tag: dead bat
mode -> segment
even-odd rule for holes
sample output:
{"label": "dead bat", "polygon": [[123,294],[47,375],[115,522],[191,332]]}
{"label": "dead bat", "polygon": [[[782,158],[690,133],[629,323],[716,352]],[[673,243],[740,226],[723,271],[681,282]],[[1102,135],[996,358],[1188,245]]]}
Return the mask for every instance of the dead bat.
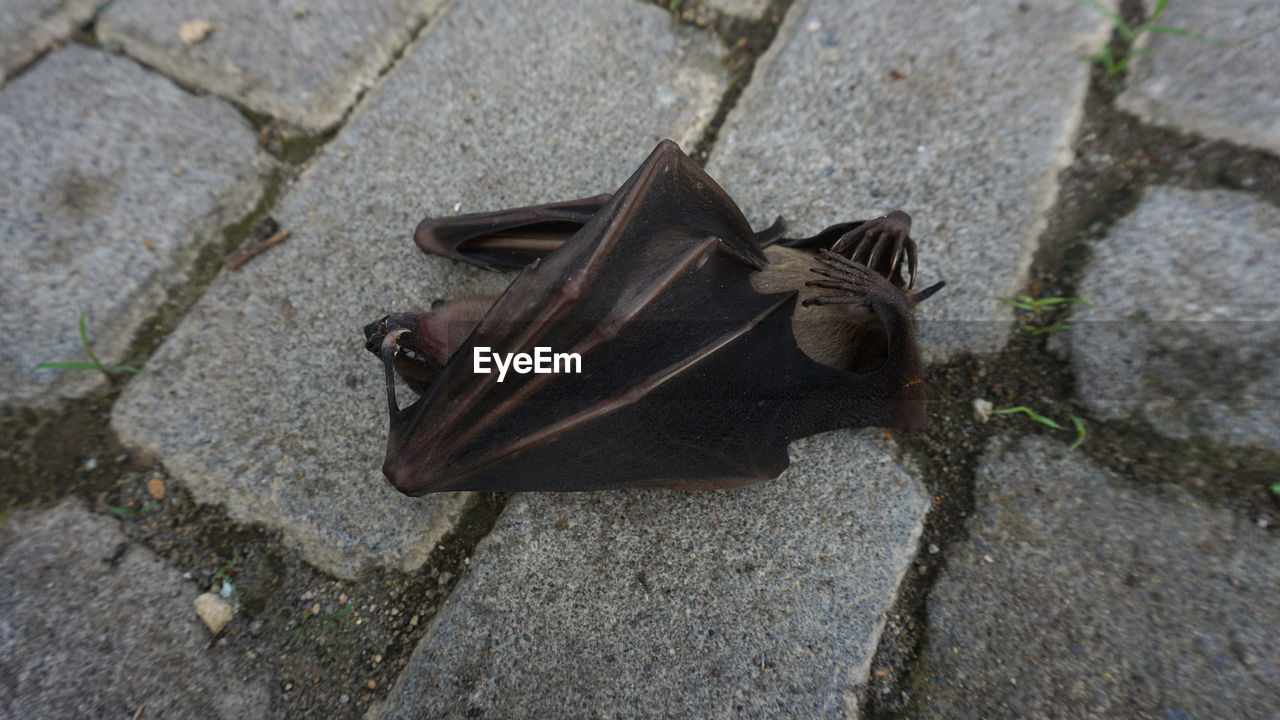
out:
{"label": "dead bat", "polygon": [[[911,309],[943,284],[907,296],[916,276],[916,251],[907,214],[898,211],[876,220],[839,224],[809,238],[783,240],[781,220],[757,235],[729,196],[672,142],[664,140],[616,193],[574,201],[423,221],[414,237],[428,251],[488,267],[525,266],[501,297],[457,300],[428,313],[391,314],[365,327],[366,345],[384,364],[391,427],[383,471],[397,489],[409,495],[455,490],[556,491],[651,487],[686,489],[728,488],[773,479],[788,467],[787,444],[796,439],[832,429],[877,426],[914,430],[924,425],[925,395]],[[484,351],[519,371],[519,353],[536,359],[540,349],[580,359],[580,373],[475,372]],[[396,373],[421,396],[403,410],[396,401]],[[825,246],[815,254],[800,247]]]}

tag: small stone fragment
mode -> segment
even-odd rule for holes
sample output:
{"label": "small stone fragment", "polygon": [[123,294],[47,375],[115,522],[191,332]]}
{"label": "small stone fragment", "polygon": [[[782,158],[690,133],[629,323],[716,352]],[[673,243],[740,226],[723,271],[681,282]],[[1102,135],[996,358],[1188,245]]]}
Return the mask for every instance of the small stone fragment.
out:
{"label": "small stone fragment", "polygon": [[231,604],[215,593],[204,593],[196,598],[194,602],[197,614],[205,623],[214,634],[218,633],[232,620],[234,613]]}
{"label": "small stone fragment", "polygon": [[163,500],[166,495],[166,487],[162,478],[158,476],[154,476],[148,481],[147,488],[148,492],[153,499],[158,500]]}
{"label": "small stone fragment", "polygon": [[984,399],[974,399],[973,405],[975,416],[978,421],[984,423],[988,421],[994,408],[993,403]]}
{"label": "small stone fragment", "polygon": [[204,40],[214,29],[214,25],[210,22],[206,20],[191,20],[183,23],[180,27],[178,33],[180,38],[185,45],[191,46]]}

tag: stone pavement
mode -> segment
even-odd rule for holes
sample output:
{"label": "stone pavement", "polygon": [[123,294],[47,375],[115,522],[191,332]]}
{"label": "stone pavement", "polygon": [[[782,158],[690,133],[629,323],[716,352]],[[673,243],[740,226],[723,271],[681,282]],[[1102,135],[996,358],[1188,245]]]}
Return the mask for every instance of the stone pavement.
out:
{"label": "stone pavement", "polygon": [[[1103,15],[1067,0],[920,7],[867,0],[713,0],[655,5],[641,0],[398,0],[292,3],[23,0],[0,11],[0,267],[0,400],[11,417],[42,419],[89,401],[110,403],[109,429],[144,472],[45,506],[7,488],[0,559],[8,590],[0,617],[0,718],[78,714],[151,717],[742,717],[1274,717],[1280,702],[1275,516],[1280,510],[1280,404],[1272,358],[1280,348],[1280,306],[1269,289],[1280,272],[1280,74],[1280,32],[1228,49],[1167,35],[1148,37],[1117,98],[1081,58],[1114,37]],[[914,216],[922,283],[949,282],[919,313],[933,396],[953,412],[919,438],[839,431],[792,443],[789,472],[767,485],[722,492],[399,496],[380,476],[386,425],[381,373],[358,329],[384,313],[501,289],[511,278],[421,254],[409,237],[422,215],[472,212],[612,191],[663,137],[694,150],[757,227],[783,213],[797,233],[902,207]],[[1077,450],[1013,416],[971,418],[971,403],[1004,391],[1023,362],[1052,368],[1069,382],[1025,388],[1013,403],[1080,418],[1087,432]],[[193,599],[260,557],[283,558],[284,571],[255,568],[259,577],[315,575],[310,586],[236,597],[237,617],[215,637],[197,621]],[[1193,7],[1175,0],[1161,22],[1230,40],[1280,23],[1272,4],[1242,0]],[[1079,151],[1123,122],[1173,156],[1157,183],[1131,168],[1143,154],[1116,145],[1111,166]],[[197,260],[224,251],[267,213],[291,235],[235,272]],[[30,369],[40,361],[85,360],[75,326],[80,309],[102,363],[141,362],[143,372],[108,383],[100,373]],[[1207,142],[1248,171],[1246,181],[1205,183],[1186,159]],[[1020,313],[998,299],[1021,294],[1079,296],[1091,302]],[[222,579],[175,547],[185,541],[220,559]],[[429,577],[443,598],[385,594]],[[887,617],[912,614],[916,636],[886,635]],[[137,478],[155,473],[181,492],[145,494]],[[1203,479],[1172,471],[1153,488],[1150,466],[1205,468]],[[1072,325],[1035,341],[1019,324]],[[5,428],[6,462],[31,433]],[[16,487],[40,483],[38,456],[24,467]],[[412,617],[401,634],[381,631],[390,615]],[[293,664],[337,673],[298,681]],[[939,458],[965,455],[974,467],[938,467]]]}

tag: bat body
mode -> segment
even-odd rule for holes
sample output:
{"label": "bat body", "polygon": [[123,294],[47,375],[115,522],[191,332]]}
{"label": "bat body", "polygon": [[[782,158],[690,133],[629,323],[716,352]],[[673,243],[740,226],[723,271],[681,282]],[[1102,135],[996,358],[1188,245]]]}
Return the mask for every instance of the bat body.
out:
{"label": "bat body", "polygon": [[[425,250],[485,266],[525,266],[501,297],[460,299],[429,313],[389,315],[365,327],[368,348],[384,360],[391,425],[384,471],[395,487],[410,495],[449,490],[594,490],[626,487],[725,488],[773,479],[787,467],[786,445],[795,439],[834,428],[872,426],[916,429],[924,423],[924,391],[911,317],[912,306],[941,286],[908,296],[917,264],[907,216],[899,211],[877,220],[836,225],[811,238],[781,241],[782,223],[756,234],[728,195],[674,144],[666,140],[616,193],[562,203],[422,222],[414,238]],[[529,354],[539,348],[580,358],[581,372],[506,374],[474,372],[478,353]],[[395,373],[421,396],[402,410],[395,399]],[[783,245],[830,247],[817,253]]]}

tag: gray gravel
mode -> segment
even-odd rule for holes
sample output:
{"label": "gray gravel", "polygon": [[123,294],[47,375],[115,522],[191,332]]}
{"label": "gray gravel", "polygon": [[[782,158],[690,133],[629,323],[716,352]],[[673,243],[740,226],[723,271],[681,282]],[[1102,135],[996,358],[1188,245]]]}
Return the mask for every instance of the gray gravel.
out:
{"label": "gray gravel", "polygon": [[[658,8],[624,0],[602,4],[582,2],[458,4],[416,44],[272,212],[293,237],[234,273],[225,273],[117,402],[112,422],[125,442],[165,458],[168,466],[201,502],[224,502],[234,517],[281,528],[309,561],[332,573],[348,577],[373,564],[416,570],[458,517],[467,497],[453,493],[412,500],[395,493],[380,474],[387,422],[381,367],[363,348],[362,326],[391,311],[425,309],[433,299],[499,291],[510,278],[424,255],[409,239],[417,221],[427,214],[475,211],[611,191],[625,179],[663,136],[691,143],[713,112],[727,81],[712,40],[676,31]],[[589,87],[592,103],[579,103]]]}
{"label": "gray gravel", "polygon": [[794,8],[723,129],[708,168],[758,226],[781,212],[799,234],[809,234],[835,222],[877,216],[900,207],[914,216],[913,235],[919,242],[921,286],[946,278],[950,285],[937,300],[921,305],[922,350],[938,361],[961,351],[992,351],[1004,345],[1012,315],[996,298],[1020,291],[1048,208],[1056,198],[1058,173],[1069,161],[1068,147],[1078,123],[1089,70],[1076,54],[1107,37],[1105,23],[1087,9],[1064,2],[995,2],[958,4],[928,9],[871,0],[816,0],[805,7]]}
{"label": "gray gravel", "polygon": [[1228,191],[1194,191],[1155,186],[1131,215],[1123,219],[1096,245],[1078,293],[1094,305],[1075,309],[1074,329],[1067,337],[1080,396],[1098,416],[1113,419],[1136,417],[1151,423],[1161,433],[1180,438],[1202,438],[1215,442],[1280,448],[1280,368],[1274,361],[1280,350],[1280,300],[1273,289],[1280,267],[1274,249],[1280,246],[1280,210],[1250,195]]}
{"label": "gray gravel", "polygon": [[7,78],[52,45],[69,37],[78,26],[91,19],[100,0],[6,0],[0,7],[0,82]]}
{"label": "gray gravel", "polygon": [[[1143,35],[1139,46],[1150,53],[1132,64],[1128,90],[1119,97],[1119,106],[1149,121],[1280,153],[1280,32],[1275,29],[1252,42],[1236,47],[1224,48],[1182,37],[1167,35]],[[1280,23],[1280,4],[1267,0],[1217,0],[1213,2],[1171,2],[1159,19],[1159,24],[1194,31],[1215,39],[1230,41],[1248,38]]]}
{"label": "gray gravel", "polygon": [[778,481],[734,491],[690,493],[652,491],[517,495],[471,559],[472,573],[461,582],[431,626],[388,699],[381,718],[506,717],[724,717],[856,717],[861,679],[866,678],[886,612],[913,555],[929,499],[917,481],[887,456],[879,431],[829,433],[792,444],[793,467]]}
{"label": "gray gravel", "polygon": [[147,72],[130,61],[80,46],[71,46],[51,54],[0,92],[0,200],[0,325],[0,395],[5,402],[46,405],[82,394],[104,382],[99,372],[31,370],[38,362],[87,360],[77,334],[77,309],[86,311],[91,346],[106,365],[118,363],[135,334],[165,299],[167,288],[182,284],[198,248],[221,239],[221,227],[249,212],[261,193],[260,173],[268,167],[249,125],[230,105],[213,98],[192,96],[161,76]]}
{"label": "gray gravel", "polygon": [[85,511],[78,500],[68,499],[50,510],[23,512],[8,519],[0,533],[0,665],[0,716],[11,718],[133,718],[141,707],[150,718],[267,718],[269,679],[259,670],[241,671],[220,647],[210,645],[211,637],[192,605],[199,592],[195,585],[146,549],[128,542],[113,519]]}
{"label": "gray gravel", "polygon": [[[230,98],[260,113],[272,115],[314,132],[336,124],[362,91],[369,87],[420,25],[437,12],[444,0],[315,0],[265,3],[254,0],[221,0],[215,4],[198,0],[134,0],[113,3],[96,25],[101,42],[122,48],[125,52],[179,80]],[[214,29],[202,40],[189,46],[179,38],[179,28],[191,20],[211,23]]]}
{"label": "gray gravel", "polygon": [[975,512],[966,542],[953,553],[929,600],[930,633],[914,684],[921,718],[1023,718],[1027,717],[1132,718],[1270,718],[1280,704],[1280,540],[1226,511],[1211,508],[1171,486],[1140,489],[1091,465],[1082,453],[1045,440],[997,441],[991,445],[977,476]]}

